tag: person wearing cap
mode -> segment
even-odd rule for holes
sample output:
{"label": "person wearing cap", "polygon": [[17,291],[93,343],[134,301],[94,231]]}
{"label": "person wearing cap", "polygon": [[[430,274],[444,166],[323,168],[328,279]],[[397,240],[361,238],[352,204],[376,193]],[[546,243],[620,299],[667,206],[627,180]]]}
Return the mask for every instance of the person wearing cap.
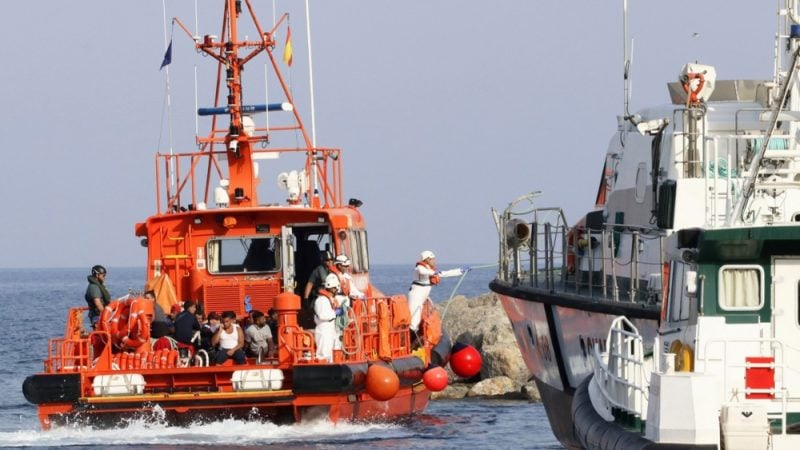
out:
{"label": "person wearing cap", "polygon": [[91,268],[91,273],[87,278],[88,284],[85,294],[85,299],[89,308],[89,317],[90,323],[93,329],[97,327],[97,322],[104,308],[110,304],[111,300],[111,296],[104,284],[106,277],[107,271],[103,265],[96,265]]}
{"label": "person wearing cap", "polygon": [[412,331],[417,332],[422,318],[422,308],[424,303],[428,298],[432,287],[440,282],[440,278],[446,277],[459,276],[463,274],[466,269],[455,269],[444,271],[438,271],[435,264],[435,255],[432,251],[426,250],[420,253],[420,260],[416,263],[414,271],[414,277],[408,295],[408,303],[411,314],[411,320],[410,327]]}
{"label": "person wearing cap", "polygon": [[174,337],[176,341],[187,346],[193,346],[192,340],[197,332],[201,331],[201,327],[197,319],[195,314],[197,310],[197,303],[192,300],[186,300],[183,304],[183,311],[176,316],[174,322]]}
{"label": "person wearing cap", "polygon": [[307,303],[314,298],[311,294],[316,294],[319,288],[323,287],[324,282],[328,274],[334,270],[335,266],[333,262],[333,256],[331,252],[325,251],[323,255],[323,264],[316,267],[310,275],[304,289],[303,296]]}
{"label": "person wearing cap", "polygon": [[336,268],[335,272],[339,278],[341,287],[340,290],[340,294],[353,299],[362,299],[367,296],[356,287],[350,272],[351,262],[347,256],[343,254],[339,254],[334,260],[334,264]]}

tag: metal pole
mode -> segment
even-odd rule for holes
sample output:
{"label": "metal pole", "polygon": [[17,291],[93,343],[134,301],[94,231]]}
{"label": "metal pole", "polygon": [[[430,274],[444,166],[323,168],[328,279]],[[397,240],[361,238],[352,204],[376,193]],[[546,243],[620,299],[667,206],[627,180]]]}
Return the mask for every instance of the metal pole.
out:
{"label": "metal pole", "polygon": [[638,258],[639,236],[639,231],[634,231],[632,235],[631,255],[630,284],[630,300],[632,303],[636,301],[635,299],[639,289],[638,276]]}
{"label": "metal pole", "polygon": [[545,271],[546,287],[551,290],[552,288],[550,281],[550,275],[552,268],[552,262],[550,256],[550,241],[551,225],[548,221],[544,224],[545,236],[544,235],[545,243]]}
{"label": "metal pole", "polygon": [[[669,281],[664,279],[664,236],[660,234],[659,239],[659,247],[660,259],[661,281],[661,294],[663,295],[665,283]],[[660,300],[665,303],[666,299],[663,298]]]}
{"label": "metal pole", "polygon": [[567,265],[567,253],[568,249],[567,242],[567,229],[566,224],[560,226],[561,240],[562,245],[561,272],[561,280],[564,291],[566,291]]}
{"label": "metal pole", "polygon": [[538,223],[534,221],[531,225],[531,243],[530,247],[531,253],[531,264],[532,282],[533,286],[538,287]]}
{"label": "metal pole", "polygon": [[602,286],[603,298],[607,298],[608,293],[607,288],[606,270],[605,261],[606,263],[605,253],[607,246],[607,239],[606,230],[602,228],[601,233],[601,239],[602,271]]}
{"label": "metal pole", "polygon": [[593,296],[594,274],[594,251],[592,243],[592,238],[593,238],[591,230],[587,228],[587,249],[589,273],[588,274],[587,282],[589,290],[589,296],[592,297]]}
{"label": "metal pole", "polygon": [[619,302],[619,289],[618,282],[616,274],[615,246],[614,245],[614,237],[613,233],[615,232],[612,226],[611,230],[610,249],[611,272],[612,282],[612,295],[615,302]]}

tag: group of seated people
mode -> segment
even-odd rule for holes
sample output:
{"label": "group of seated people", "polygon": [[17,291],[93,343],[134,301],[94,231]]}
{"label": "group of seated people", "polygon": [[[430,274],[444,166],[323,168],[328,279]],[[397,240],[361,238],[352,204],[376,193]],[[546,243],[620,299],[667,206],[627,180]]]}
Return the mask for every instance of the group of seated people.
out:
{"label": "group of seated people", "polygon": [[268,315],[256,310],[251,311],[241,326],[238,322],[234,311],[226,311],[221,314],[210,312],[204,320],[203,314],[199,312],[197,303],[192,300],[185,300],[182,308],[175,304],[167,315],[159,306],[155,307],[154,319],[151,325],[151,338],[153,342],[153,350],[177,348],[183,358],[190,359],[199,350],[204,350],[209,356],[209,363],[220,365],[231,359],[237,365],[245,364],[247,356],[260,360],[274,357],[276,352],[277,322],[277,312],[273,309],[268,310]]}

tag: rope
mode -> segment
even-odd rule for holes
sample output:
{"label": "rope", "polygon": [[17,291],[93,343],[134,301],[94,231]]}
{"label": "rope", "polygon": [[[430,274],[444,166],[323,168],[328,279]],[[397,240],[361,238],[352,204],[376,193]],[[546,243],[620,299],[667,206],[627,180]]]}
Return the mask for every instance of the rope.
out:
{"label": "rope", "polygon": [[[474,266],[467,269],[462,275],[457,283],[453,289],[445,307],[442,313],[442,324],[444,324],[447,311],[452,300],[455,296],[458,289],[465,278],[467,274],[473,270],[480,269],[492,268],[498,266],[498,263],[489,264]],[[448,332],[448,338],[452,337]]]}
{"label": "rope", "polygon": [[349,355],[360,354],[361,351],[362,337],[361,325],[357,319],[355,313],[351,307],[346,306],[346,313],[349,317],[350,321],[347,326],[342,329],[342,333],[341,337],[343,338],[344,334],[348,327],[354,326],[357,335],[356,342],[356,349],[352,352],[348,352],[343,339],[341,343],[341,349],[344,354]]}

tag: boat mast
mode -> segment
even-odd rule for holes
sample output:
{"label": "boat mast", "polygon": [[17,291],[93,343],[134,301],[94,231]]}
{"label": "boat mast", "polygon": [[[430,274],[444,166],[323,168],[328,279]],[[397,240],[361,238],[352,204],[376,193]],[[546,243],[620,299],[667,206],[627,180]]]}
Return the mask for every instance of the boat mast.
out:
{"label": "boat mast", "polygon": [[[241,12],[241,0],[227,0],[225,13],[228,24],[229,40],[225,42],[223,56],[225,67],[228,92],[227,105],[230,115],[230,124],[229,131],[225,139],[225,143],[229,172],[229,184],[233,202],[242,207],[257,206],[257,186],[252,157],[251,145],[243,128],[243,123],[241,107],[242,103],[242,97],[241,74],[243,62],[238,56],[238,52],[240,45],[238,41],[238,17]],[[266,38],[261,32],[262,46]]]}
{"label": "boat mast", "polygon": [[625,118],[630,117],[629,107],[630,95],[629,87],[630,88],[629,78],[630,62],[628,51],[628,38],[627,15],[627,0],[623,0],[623,75],[624,85],[623,90],[624,100],[623,98],[624,105],[624,109],[623,113]]}
{"label": "boat mast", "polygon": [[[224,189],[227,197],[225,202],[216,202],[230,208],[254,207],[259,205],[257,190],[259,180],[255,164],[258,154],[269,153],[301,152],[305,154],[304,174],[318,175],[318,184],[312,189],[304,186],[302,193],[312,207],[326,206],[341,205],[340,169],[338,163],[339,149],[317,148],[304,126],[286,81],[283,77],[274,54],[276,30],[288,21],[288,14],[284,14],[270,29],[262,28],[254,12],[251,0],[223,0],[224,6],[221,39],[213,35],[195,36],[179,19],[174,18],[175,23],[194,41],[196,50],[216,60],[218,66],[214,107],[197,109],[198,116],[211,116],[211,131],[206,137],[197,137],[197,142],[210,160],[205,180],[206,188],[205,201],[208,201],[212,167],[216,169],[221,185],[214,192]],[[280,103],[257,105],[244,104],[242,73],[246,64],[264,52],[286,100]],[[279,131],[295,131],[301,133],[303,145],[292,148],[255,149],[259,143],[265,147],[270,144],[269,134]],[[254,113],[265,113],[287,111],[294,119],[294,124],[270,127],[269,120],[265,128],[257,128],[249,116]],[[187,186],[193,186],[195,173],[199,159],[193,157],[188,174],[180,179],[175,194],[168,188],[168,211],[177,211],[180,191]],[[257,38],[240,41],[239,16],[243,13],[247,15],[255,29]],[[229,125],[218,128],[216,124],[219,115],[229,115]],[[217,162],[217,157],[226,159],[228,174],[223,173],[223,167]],[[166,160],[170,161],[174,159],[171,155]],[[330,171],[329,164],[336,167]],[[265,73],[265,86],[268,77]]]}

